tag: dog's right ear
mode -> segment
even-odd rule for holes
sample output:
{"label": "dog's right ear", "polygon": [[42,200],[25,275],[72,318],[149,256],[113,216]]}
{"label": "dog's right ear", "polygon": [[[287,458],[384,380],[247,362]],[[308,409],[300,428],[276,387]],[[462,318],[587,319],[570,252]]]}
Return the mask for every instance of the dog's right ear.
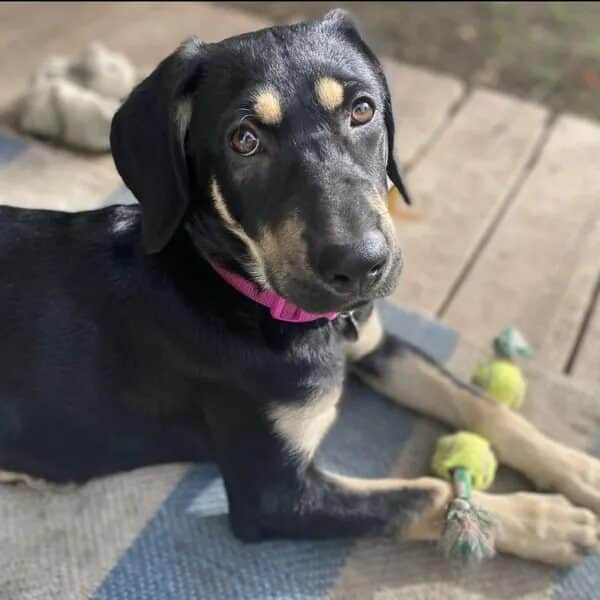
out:
{"label": "dog's right ear", "polygon": [[324,15],[323,20],[325,22],[330,22],[334,23],[339,26],[343,26],[349,29],[352,29],[358,31],[358,26],[357,22],[351,13],[344,9],[340,8],[336,8],[329,11]]}
{"label": "dog's right ear", "polygon": [[202,72],[207,52],[206,46],[193,37],[159,64],[153,72],[135,88],[113,118],[110,139],[114,162],[121,177],[141,204],[143,244],[147,253],[157,252],[165,247],[182,220],[190,201],[190,181],[185,150],[186,136],[192,114],[192,96]]}

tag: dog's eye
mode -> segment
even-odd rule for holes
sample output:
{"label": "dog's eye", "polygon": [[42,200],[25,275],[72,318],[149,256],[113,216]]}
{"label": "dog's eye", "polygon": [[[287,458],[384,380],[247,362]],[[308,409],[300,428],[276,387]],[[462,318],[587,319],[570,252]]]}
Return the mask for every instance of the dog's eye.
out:
{"label": "dog's eye", "polygon": [[358,100],[353,104],[351,120],[353,125],[362,125],[367,123],[373,118],[374,112],[374,108],[370,101],[363,98]]}
{"label": "dog's eye", "polygon": [[238,153],[243,156],[250,156],[256,153],[259,147],[260,143],[259,139],[253,131],[247,127],[240,127],[234,131],[231,137],[231,147]]}

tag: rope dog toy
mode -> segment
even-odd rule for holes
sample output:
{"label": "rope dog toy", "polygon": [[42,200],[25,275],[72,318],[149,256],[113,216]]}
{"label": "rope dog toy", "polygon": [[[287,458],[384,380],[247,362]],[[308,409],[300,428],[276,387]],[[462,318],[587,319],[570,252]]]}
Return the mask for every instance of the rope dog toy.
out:
{"label": "rope dog toy", "polygon": [[494,531],[495,521],[491,514],[474,504],[471,498],[471,476],[467,469],[458,466],[453,472],[452,479],[455,498],[450,504],[447,512],[445,524],[441,541],[443,550],[446,557],[452,560],[460,560],[464,562],[478,562],[495,556]]}
{"label": "rope dog toy", "polygon": [[[494,556],[494,531],[497,521],[491,514],[476,505],[472,499],[472,489],[485,490],[493,483],[498,463],[488,441],[483,437],[471,432],[463,431],[444,436],[438,440],[431,464],[433,474],[452,482],[455,497],[449,505],[440,542],[444,554],[448,559],[466,562],[478,562]],[[508,328],[494,339],[495,358],[489,362],[478,364],[471,381],[498,402],[512,409],[520,408],[525,398],[526,381],[516,359],[533,355],[531,348],[522,335],[515,328]]]}
{"label": "rope dog toy", "polygon": [[443,436],[438,441],[432,460],[432,470],[437,475],[452,482],[455,497],[450,504],[447,512],[441,540],[441,545],[444,555],[449,559],[467,562],[477,562],[495,556],[493,529],[495,522],[492,516],[473,502],[471,495],[472,486],[476,489],[487,489],[494,479],[498,463],[488,441],[476,434],[464,430],[455,434]]}

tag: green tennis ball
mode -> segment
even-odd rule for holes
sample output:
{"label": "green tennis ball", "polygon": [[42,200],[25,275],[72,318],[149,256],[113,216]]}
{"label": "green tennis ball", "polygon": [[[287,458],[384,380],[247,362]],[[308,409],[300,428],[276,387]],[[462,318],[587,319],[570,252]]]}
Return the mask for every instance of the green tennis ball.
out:
{"label": "green tennis ball", "polygon": [[471,476],[473,489],[484,490],[490,486],[494,479],[498,464],[495,456],[488,441],[484,438],[474,433],[463,431],[454,434],[443,436],[438,440],[436,448],[432,458],[431,467],[434,474],[446,480],[451,480],[453,470],[461,467],[468,470]]}
{"label": "green tennis ball", "polygon": [[496,359],[489,362],[480,364],[475,371],[471,379],[472,383],[478,386],[493,398],[512,409],[518,409],[522,404],[525,398],[527,385],[519,366],[509,360],[501,359]]}

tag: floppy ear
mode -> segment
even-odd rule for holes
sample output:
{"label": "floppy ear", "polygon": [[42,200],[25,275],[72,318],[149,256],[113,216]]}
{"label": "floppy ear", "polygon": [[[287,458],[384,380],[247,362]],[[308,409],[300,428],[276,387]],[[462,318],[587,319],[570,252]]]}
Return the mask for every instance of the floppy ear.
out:
{"label": "floppy ear", "polygon": [[159,64],[155,70],[133,90],[112,119],[110,139],[114,162],[125,184],[130,188],[142,207],[142,222],[143,244],[146,252],[153,253],[162,250],[169,241],[180,223],[189,204],[190,183],[185,151],[186,135],[190,123],[192,106],[192,94],[200,76],[207,49],[199,40],[192,38]]}
{"label": "floppy ear", "polygon": [[399,191],[407,205],[412,205],[412,199],[405,184],[401,169],[395,157],[394,144],[395,128],[392,107],[391,98],[387,84],[385,81],[385,76],[383,76],[385,87],[385,92],[386,96],[384,110],[384,119],[387,132],[387,137],[388,145],[386,170],[389,178]]}
{"label": "floppy ear", "polygon": [[358,26],[356,21],[351,13],[344,9],[340,8],[336,8],[329,11],[324,15],[323,20],[325,22],[332,22],[339,26],[356,31],[358,34]]}
{"label": "floppy ear", "polygon": [[350,36],[362,49],[375,67],[384,88],[384,120],[387,132],[387,138],[388,142],[386,171],[389,178],[397,188],[406,203],[410,205],[412,201],[394,153],[394,141],[395,129],[390,92],[380,61],[364,41],[358,29],[356,22],[350,13],[343,9],[334,9],[325,14],[323,22],[332,24],[338,29]]}

